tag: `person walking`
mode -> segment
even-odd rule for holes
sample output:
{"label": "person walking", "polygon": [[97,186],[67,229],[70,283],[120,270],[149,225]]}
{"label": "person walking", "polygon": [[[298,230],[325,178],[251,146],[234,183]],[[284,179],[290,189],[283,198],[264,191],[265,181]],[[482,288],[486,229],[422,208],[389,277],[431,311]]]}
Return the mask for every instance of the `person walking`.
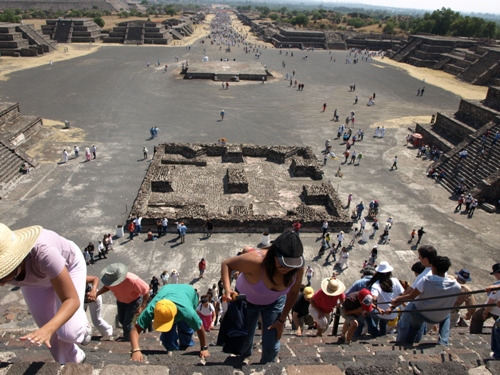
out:
{"label": "person walking", "polygon": [[312,266],[307,266],[307,268],[305,272],[306,276],[307,282],[306,286],[310,286],[311,284],[311,280],[314,275],[314,270],[310,267]]}
{"label": "person walking", "polygon": [[168,219],[165,217],[163,217],[161,221],[162,229],[162,234],[166,236],[167,235],[168,227]]}
{"label": "person walking", "polygon": [[427,233],[425,232],[423,227],[421,227],[417,232],[417,241],[415,246],[418,246],[420,244],[423,234]]}
{"label": "person walking", "polygon": [[76,145],[75,144],[74,149],[75,158],[79,158],[79,152],[80,150],[78,146]]}
{"label": "person walking", "polygon": [[162,285],[164,285],[168,284],[169,276],[169,272],[166,270],[164,270],[160,276],[161,282],[162,280]]}
{"label": "person walking", "polygon": [[357,164],[354,164],[358,166],[359,166],[362,158],[363,158],[363,155],[360,151],[358,154],[357,160]]}
{"label": "person walking", "polygon": [[223,109],[220,114],[221,116],[221,122],[224,118],[225,112]]}
{"label": "person walking", "polygon": [[148,150],[146,146],[144,146],[143,149],[143,160],[146,160],[148,157]]}
{"label": "person walking", "polygon": [[116,299],[118,319],[123,328],[123,341],[130,341],[130,333],[133,328],[133,321],[135,316],[140,314],[146,308],[150,295],[150,289],[149,285],[133,273],[128,272],[127,266],[121,263],[113,263],[102,270],[100,277],[101,281],[104,285],[96,294],[97,297],[109,291],[113,293]]}
{"label": "person walking", "polygon": [[395,169],[399,169],[397,167],[398,158],[396,155],[393,160],[393,163],[391,167],[391,170]]}
{"label": "person walking", "polygon": [[344,233],[345,232],[341,231],[337,234],[337,239],[338,243],[336,248],[338,249],[342,246],[342,242],[344,239]]}
{"label": "person walking", "polygon": [[101,315],[102,307],[102,296],[97,296],[97,292],[98,288],[99,278],[96,276],[87,275],[86,280],[86,288],[84,300],[84,308],[85,312],[89,307],[92,322],[102,336],[101,340],[113,340],[113,327],[107,322],[103,319]]}
{"label": "person walking", "polygon": [[63,163],[67,163],[68,161],[68,154],[65,148],[62,153],[63,161]]}
{"label": "person walking", "polygon": [[204,277],[204,273],[206,269],[207,265],[207,263],[205,259],[203,257],[200,262],[198,264],[199,273],[199,277],[200,279]]}
{"label": "person walking", "polygon": [[323,105],[323,111],[321,112],[325,112],[327,107],[327,105],[325,102]]}
{"label": "person walking", "polygon": [[187,231],[187,227],[185,226],[184,222],[179,223],[181,224],[179,228],[180,234],[181,244],[184,244],[185,242],[185,236]]}
{"label": "person walking", "polygon": [[134,221],[132,221],[128,224],[127,228],[129,232],[129,240],[133,240],[134,239],[135,225]]}
{"label": "person walking", "polygon": [[325,220],[322,225],[322,237],[323,239],[328,231],[329,225],[329,224],[327,220]]}
{"label": "person walking", "polygon": [[91,149],[92,155],[94,160],[95,158],[96,160],[96,156],[97,148],[94,144]]}
{"label": "person walking", "polygon": [[359,201],[361,202],[356,206],[356,210],[357,214],[356,219],[359,220],[361,219],[363,211],[364,211],[365,207],[363,203],[363,201]]}
{"label": "person walking", "polygon": [[348,194],[347,203],[347,208],[349,208],[351,203],[353,199],[353,194],[351,193]]}

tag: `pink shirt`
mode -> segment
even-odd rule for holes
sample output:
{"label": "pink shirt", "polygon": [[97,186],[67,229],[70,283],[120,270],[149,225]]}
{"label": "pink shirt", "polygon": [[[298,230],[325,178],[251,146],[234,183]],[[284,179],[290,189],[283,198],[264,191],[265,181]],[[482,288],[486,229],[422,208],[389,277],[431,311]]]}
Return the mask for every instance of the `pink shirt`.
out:
{"label": "pink shirt", "polygon": [[75,243],[65,238],[50,230],[43,229],[35,244],[25,259],[26,271],[25,279],[21,281],[12,280],[8,284],[24,287],[29,286],[52,287],[51,280],[57,277],[66,266],[69,271],[76,266],[81,257],[81,251]]}
{"label": "pink shirt", "polygon": [[119,284],[115,286],[107,286],[113,293],[118,301],[124,303],[130,303],[136,300],[139,296],[144,295],[149,293],[149,285],[141,279],[136,275],[129,272],[126,277],[124,281]]}

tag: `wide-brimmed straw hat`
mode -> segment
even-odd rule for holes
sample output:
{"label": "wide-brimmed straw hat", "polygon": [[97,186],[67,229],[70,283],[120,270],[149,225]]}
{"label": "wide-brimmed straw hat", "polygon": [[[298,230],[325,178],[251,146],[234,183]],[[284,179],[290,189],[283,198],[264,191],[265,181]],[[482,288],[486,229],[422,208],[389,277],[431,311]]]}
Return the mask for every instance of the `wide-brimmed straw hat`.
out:
{"label": "wide-brimmed straw hat", "polygon": [[321,285],[321,289],[322,289],[324,293],[330,296],[336,296],[341,294],[345,291],[346,287],[345,286],[341,281],[334,278],[327,278],[322,281]]}
{"label": "wide-brimmed straw hat", "polygon": [[124,281],[127,275],[127,266],[121,263],[113,263],[105,268],[101,273],[101,277],[100,279],[103,284],[109,287],[115,286],[119,284]]}
{"label": "wide-brimmed straw hat", "polygon": [[0,279],[10,274],[23,260],[32,249],[43,229],[41,226],[32,226],[13,231],[4,224],[0,223]]}

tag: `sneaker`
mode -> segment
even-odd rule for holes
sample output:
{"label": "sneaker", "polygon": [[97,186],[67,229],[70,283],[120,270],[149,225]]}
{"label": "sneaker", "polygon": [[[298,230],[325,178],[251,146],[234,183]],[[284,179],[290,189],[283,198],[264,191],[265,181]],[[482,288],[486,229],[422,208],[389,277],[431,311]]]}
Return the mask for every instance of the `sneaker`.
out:
{"label": "sneaker", "polygon": [[87,330],[85,334],[84,338],[81,343],[82,346],[85,346],[89,344],[92,338],[92,330],[90,326],[88,324],[87,329]]}

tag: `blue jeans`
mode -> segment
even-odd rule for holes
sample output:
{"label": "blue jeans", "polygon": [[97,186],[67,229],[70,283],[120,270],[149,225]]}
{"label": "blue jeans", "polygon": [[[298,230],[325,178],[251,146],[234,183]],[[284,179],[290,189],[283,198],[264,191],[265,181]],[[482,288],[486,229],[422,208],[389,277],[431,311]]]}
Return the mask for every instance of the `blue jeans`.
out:
{"label": "blue jeans", "polygon": [[142,226],[140,225],[136,225],[136,231],[135,231],[137,235],[139,235],[142,229]]}
{"label": "blue jeans", "polygon": [[360,220],[362,215],[362,211],[363,213],[362,209],[360,212],[358,209],[357,214],[357,219]]}
{"label": "blue jeans", "polygon": [[500,318],[498,318],[495,323],[492,330],[491,339],[491,348],[493,352],[493,356],[496,360],[500,359]]}
{"label": "blue jeans", "polygon": [[244,341],[241,352],[244,357],[250,356],[252,352],[253,342],[258,319],[260,315],[262,318],[262,355],[260,363],[263,364],[270,362],[274,362],[280,349],[280,342],[277,338],[277,333],[276,329],[270,330],[267,328],[274,323],[282,312],[286,299],[286,295],[284,295],[279,297],[276,301],[268,305],[255,305],[251,303],[247,302],[247,317],[246,315],[248,333]]}
{"label": "blue jeans", "polygon": [[165,235],[167,234],[167,230],[168,226],[162,226],[164,236]]}
{"label": "blue jeans", "polygon": [[123,329],[123,334],[125,341],[130,341],[130,332],[132,329],[133,324],[132,323],[136,312],[139,307],[142,303],[143,296],[140,296],[135,300],[130,303],[125,303],[117,301],[117,309],[118,319]]}
{"label": "blue jeans", "polygon": [[390,320],[378,318],[378,314],[370,314],[366,317],[365,321],[368,327],[368,332],[370,335],[375,337],[382,336],[386,335],[387,329],[386,329],[388,321]]}
{"label": "blue jeans", "polygon": [[[401,318],[398,324],[398,330],[397,341],[406,344],[412,344],[420,342],[425,331],[426,325],[425,323],[437,324],[439,323],[439,338],[438,343],[444,345],[448,345],[448,342],[450,330],[450,315],[448,314],[445,319],[439,322],[431,321],[430,319],[426,318],[419,312],[415,311],[416,312],[402,313]],[[412,302],[406,306],[405,311],[412,310],[416,310],[416,305]]]}
{"label": "blue jeans", "polygon": [[168,332],[162,332],[160,336],[160,340],[167,351],[172,351],[177,350],[190,346],[194,346],[193,336],[194,330],[188,326],[186,322],[180,321],[173,324],[172,329]]}

